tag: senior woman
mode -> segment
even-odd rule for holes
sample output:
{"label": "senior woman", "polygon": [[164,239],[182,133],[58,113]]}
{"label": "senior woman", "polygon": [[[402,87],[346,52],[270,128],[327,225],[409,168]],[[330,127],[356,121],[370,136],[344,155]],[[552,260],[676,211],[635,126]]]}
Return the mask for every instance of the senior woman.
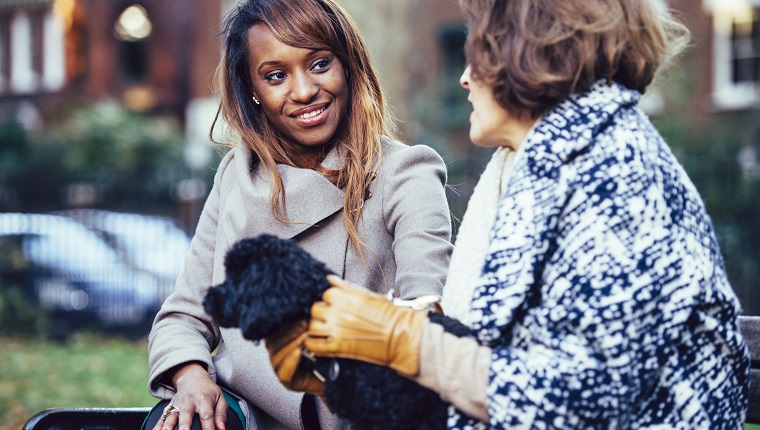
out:
{"label": "senior woman", "polygon": [[[695,187],[637,103],[662,65],[685,44],[688,34],[659,0],[461,0],[469,28],[466,50],[469,65],[460,79],[472,104],[470,138],[477,145],[498,148],[473,193],[458,237],[444,293],[444,311],[468,324],[471,335],[460,337],[444,332],[438,315],[395,307],[384,298],[334,277],[321,302],[314,305],[305,347],[318,356],[346,357],[386,365],[434,390],[451,404],[448,428],[641,428],[736,429],[742,426],[747,406],[749,356],[736,324],[740,306],[728,282],[713,227]],[[289,375],[279,375],[287,386]]]}

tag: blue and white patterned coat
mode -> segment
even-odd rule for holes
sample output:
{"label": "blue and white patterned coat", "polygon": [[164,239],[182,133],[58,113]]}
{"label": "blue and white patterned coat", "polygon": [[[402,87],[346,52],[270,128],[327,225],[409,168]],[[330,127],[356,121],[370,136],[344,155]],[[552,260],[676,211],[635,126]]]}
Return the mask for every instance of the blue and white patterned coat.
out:
{"label": "blue and white patterned coat", "polygon": [[[741,429],[747,407],[749,353],[736,325],[740,306],[728,282],[713,229],[698,192],[646,116],[636,106],[640,95],[618,84],[598,82],[586,93],[571,97],[543,116],[524,143],[498,211],[485,264],[471,304],[471,326],[475,337],[493,350],[487,396],[491,429],[562,428],[592,429],[627,428]],[[482,428],[486,425],[468,420],[451,407],[448,427],[454,429]]]}

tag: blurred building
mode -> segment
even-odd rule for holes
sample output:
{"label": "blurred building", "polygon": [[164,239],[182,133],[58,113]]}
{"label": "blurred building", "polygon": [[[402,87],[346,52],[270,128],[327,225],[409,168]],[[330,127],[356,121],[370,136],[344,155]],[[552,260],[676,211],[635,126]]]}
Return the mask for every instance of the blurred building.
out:
{"label": "blurred building", "polygon": [[694,32],[702,52],[709,52],[709,64],[703,64],[706,78],[700,89],[709,91],[711,105],[714,111],[744,110],[757,107],[760,100],[759,86],[760,77],[760,0],[734,0],[728,1],[702,0],[702,16],[694,14],[688,16],[688,21]]}
{"label": "blurred building", "polygon": [[[669,84],[679,81],[674,88],[668,84],[661,87],[670,87],[671,92],[682,91],[673,97],[678,104],[687,111],[695,128],[710,127],[714,122],[737,121],[746,125],[755,124],[751,117],[760,105],[760,23],[759,18],[760,0],[672,0],[671,5],[692,33],[693,43],[679,61],[683,69],[670,79]],[[745,127],[749,133],[753,127]]]}
{"label": "blurred building", "polygon": [[[211,107],[197,107],[197,102],[212,99],[211,78],[220,55],[219,29],[223,15],[233,7],[236,0],[0,0],[0,112],[14,111],[29,122],[35,120],[35,109],[44,116],[65,109],[72,101],[113,96],[135,111],[172,115],[182,120],[207,117]],[[462,130],[467,127],[462,94],[457,83],[464,61],[462,50],[464,38],[461,15],[456,0],[387,0],[383,1],[337,0],[358,20],[400,125],[401,135],[410,143],[426,142],[442,146],[467,147]],[[695,119],[705,120],[712,116],[752,109],[759,103],[757,87],[760,71],[760,31],[758,27],[759,0],[674,0],[670,3],[681,15],[694,34],[694,44],[688,56],[690,92],[685,101]],[[662,100],[652,100],[649,105],[656,114]]]}
{"label": "blurred building", "polygon": [[[20,123],[27,131],[39,131],[49,122],[69,114],[74,108],[105,99],[114,100],[132,111],[167,119],[183,128],[187,149],[185,159],[190,168],[197,171],[211,160],[208,131],[217,103],[212,94],[212,77],[220,57],[220,40],[218,36],[222,17],[235,0],[0,0],[0,121]],[[205,188],[191,182],[178,187],[181,201],[202,198]],[[190,211],[197,210],[197,204],[192,204]]]}
{"label": "blurred building", "polygon": [[222,8],[219,1],[197,0],[0,0],[0,102],[5,107],[27,101],[45,113],[82,99],[113,97],[135,111],[175,115],[183,120],[185,107],[192,98],[211,96],[208,80],[219,58],[218,30]]}
{"label": "blurred building", "polygon": [[[213,162],[207,134],[218,102],[212,93],[212,76],[221,54],[219,32],[223,16],[233,8],[237,0],[0,0],[0,117],[11,115],[30,127],[66,111],[73,102],[111,97],[138,112],[172,116],[183,124],[186,136],[186,162],[197,171]],[[427,144],[440,151],[449,164],[451,184],[458,190],[450,194],[454,214],[460,214],[489,153],[471,145],[467,136],[469,105],[457,81],[465,63],[463,52],[465,32],[457,0],[337,0],[356,19],[367,43],[395,116],[399,119],[400,137],[410,144]],[[753,116],[759,101],[760,35],[758,28],[759,0],[672,0],[670,5],[675,8],[694,34],[694,42],[689,52],[678,61],[681,67],[668,74],[643,103],[651,115],[684,114],[695,130],[729,122],[745,129],[749,140],[754,133]]]}

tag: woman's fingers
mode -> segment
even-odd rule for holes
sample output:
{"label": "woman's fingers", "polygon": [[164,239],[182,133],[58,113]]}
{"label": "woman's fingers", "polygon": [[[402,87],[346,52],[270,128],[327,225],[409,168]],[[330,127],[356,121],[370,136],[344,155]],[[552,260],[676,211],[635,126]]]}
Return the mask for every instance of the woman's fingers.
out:
{"label": "woman's fingers", "polygon": [[215,418],[216,424],[216,428],[220,430],[226,430],[226,425],[227,417],[226,412],[228,408],[226,402],[223,407],[217,407],[216,412]]}
{"label": "woman's fingers", "polygon": [[153,428],[153,430],[159,430],[190,429],[195,415],[197,414],[201,424],[201,428],[205,430],[224,430],[226,426],[228,404],[223,396],[220,396],[215,400],[207,396],[199,397],[193,400],[183,402],[175,396],[170,403],[174,407],[168,413],[164,413]]}
{"label": "woman's fingers", "polygon": [[311,307],[310,311],[311,319],[309,323],[308,332],[312,332],[315,327],[315,323],[319,323],[323,324],[326,316],[329,311],[329,304],[325,302],[315,302]]}
{"label": "woman's fingers", "polygon": [[[173,430],[177,424],[182,411],[171,402],[168,404],[175,407],[168,411],[169,406],[167,406],[164,413],[158,421],[152,430]],[[191,417],[192,420],[192,414]]]}
{"label": "woman's fingers", "polygon": [[339,310],[338,312],[357,312],[362,308],[356,308],[362,305],[368,300],[375,300],[383,302],[389,301],[383,295],[369,291],[363,288],[339,278],[335,277],[334,284],[323,293],[322,297],[322,301]]}
{"label": "woman's fingers", "polygon": [[[221,422],[226,422],[226,417],[227,403],[222,395],[216,405],[210,404],[204,404],[199,407],[198,413],[201,423],[201,429],[216,429],[220,430],[225,428],[217,426],[219,419],[219,415],[225,416],[224,417]],[[189,429],[192,422],[192,416],[191,416],[186,428]],[[180,419],[180,429],[184,429],[183,425],[182,416]]]}
{"label": "woman's fingers", "polygon": [[[194,414],[194,410],[190,409],[184,409],[186,410],[181,410],[178,418],[179,424],[179,429],[190,429],[192,422]],[[166,430],[172,430],[175,428],[171,426],[167,426]],[[168,417],[167,420],[168,422]],[[207,427],[202,427],[205,428]]]}

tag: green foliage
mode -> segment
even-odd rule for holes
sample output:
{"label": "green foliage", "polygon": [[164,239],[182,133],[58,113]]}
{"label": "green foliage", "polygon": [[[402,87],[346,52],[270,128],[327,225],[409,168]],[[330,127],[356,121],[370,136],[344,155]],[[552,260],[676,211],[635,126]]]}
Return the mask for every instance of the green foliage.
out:
{"label": "green foliage", "polygon": [[34,414],[47,408],[58,407],[151,407],[158,401],[147,393],[147,341],[132,342],[116,339],[108,339],[91,336],[80,336],[65,344],[61,344],[15,339],[0,338],[3,347],[0,352],[0,430],[18,430]]}
{"label": "green foliage", "polygon": [[14,238],[6,236],[0,236],[0,336],[23,336],[37,339],[43,333],[44,321],[44,314],[28,290],[24,289],[25,280],[28,274],[28,267],[19,243]]}
{"label": "green foliage", "polygon": [[24,164],[28,157],[28,136],[20,125],[13,123],[0,124],[0,156],[0,184],[18,175],[24,168]]}
{"label": "green foliage", "polygon": [[93,104],[75,108],[39,133],[31,134],[15,123],[0,124],[0,190],[13,191],[19,202],[14,210],[27,211],[43,211],[59,209],[66,203],[61,201],[66,185],[86,183],[95,186],[107,204],[117,202],[136,206],[153,202],[164,203],[171,202],[171,189],[178,181],[191,177],[183,159],[183,137],[178,123],[162,118],[147,117],[131,111],[112,101],[102,101]]}
{"label": "green foliage", "polygon": [[167,187],[181,178],[186,172],[183,167],[182,156],[182,137],[176,124],[165,119],[149,118],[128,110],[118,103],[108,101],[104,101],[76,111],[53,129],[53,133],[65,149],[62,160],[63,167],[68,173],[82,177],[95,177],[102,181],[109,180],[113,177],[129,177],[147,189]]}
{"label": "green foliage", "polygon": [[43,332],[44,322],[44,314],[40,308],[27,299],[23,289],[14,285],[3,285],[0,282],[0,336],[24,336],[28,338],[40,338]]}
{"label": "green foliage", "polygon": [[757,178],[747,177],[738,165],[739,152],[742,147],[737,140],[727,141],[723,146],[715,139],[712,146],[703,147],[692,152],[692,156],[687,158],[685,163],[696,186],[700,191],[713,221],[724,258],[730,281],[740,298],[747,314],[760,315],[760,304],[755,290],[760,279],[760,249],[757,245],[760,241],[760,183]]}
{"label": "green foliage", "polygon": [[52,133],[57,143],[66,149],[61,159],[62,166],[68,174],[80,178],[87,178],[107,188],[139,190],[151,194],[159,194],[170,188],[173,184],[189,175],[182,157],[183,146],[181,134],[178,125],[162,118],[149,118],[126,109],[117,102],[104,101],[75,111],[61,123],[54,127]]}

